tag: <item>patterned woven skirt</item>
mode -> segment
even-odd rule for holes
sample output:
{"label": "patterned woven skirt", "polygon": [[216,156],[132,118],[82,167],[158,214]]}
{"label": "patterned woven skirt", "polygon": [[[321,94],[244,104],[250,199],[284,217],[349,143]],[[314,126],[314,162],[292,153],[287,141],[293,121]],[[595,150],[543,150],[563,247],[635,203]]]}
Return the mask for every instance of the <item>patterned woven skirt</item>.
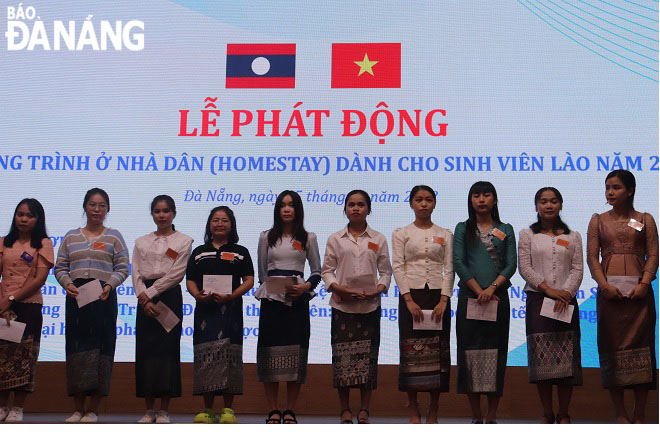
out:
{"label": "patterned woven skirt", "polygon": [[216,395],[231,394],[243,394],[243,384],[244,378],[242,357],[243,339],[243,305],[242,296],[224,304],[218,304],[214,302],[197,302],[194,315],[194,332],[193,336],[194,368],[193,395],[212,394]]}
{"label": "patterned woven skirt", "polygon": [[[164,329],[157,319],[146,315],[143,308],[138,303],[136,322],[135,370],[136,378],[136,397],[150,396],[157,397],[167,396],[176,397],[181,397],[180,342],[181,336],[182,322],[178,323],[169,333]],[[183,317],[183,306],[181,288],[179,284],[159,294],[151,301],[155,303],[161,302],[168,306],[177,316],[181,321]],[[147,288],[154,284],[155,280],[144,280]]]}
{"label": "patterned woven skirt", "polygon": [[574,297],[571,303],[574,308],[571,322],[569,323],[545,317],[540,315],[541,309],[545,296],[541,293],[533,291],[527,293],[526,310],[526,326],[528,361],[528,374],[530,383],[541,383],[582,385],[582,376],[580,338],[579,313],[577,301]]}
{"label": "patterned woven skirt", "polygon": [[654,294],[652,289],[647,299],[637,300],[610,300],[598,295],[597,300],[597,308],[598,320],[597,337],[602,379],[604,388],[622,387],[627,388],[645,384],[650,389],[655,389],[657,385],[657,378],[655,346],[655,329],[656,315]]}
{"label": "patterned woven skirt", "polygon": [[17,343],[4,340],[0,340],[0,391],[18,391],[30,393],[34,391],[36,369],[40,346],[40,338],[43,318],[41,313],[42,305],[37,303],[24,303],[14,302],[10,310],[16,314],[16,321],[25,323],[26,327],[21,342]]}
{"label": "patterned woven skirt", "polygon": [[[304,385],[306,378],[310,333],[309,294],[305,293],[290,306],[281,302],[264,298],[260,303],[259,330],[257,349],[257,377],[259,382],[296,382]],[[268,276],[303,276],[301,272],[286,270],[270,270]]]}
{"label": "patterned woven skirt", "polygon": [[[75,299],[67,296],[65,305],[66,315],[66,355],[67,391],[69,396],[81,394],[89,395],[97,393],[106,397],[109,393],[116,342],[117,299],[115,290],[112,289],[106,301],[98,300],[79,308]],[[73,284],[78,287],[93,279],[76,279]]]}
{"label": "patterned woven skirt", "polygon": [[466,319],[468,298],[476,298],[475,294],[469,289],[461,286],[459,293],[456,316],[457,350],[457,368],[458,372],[457,385],[457,393],[463,394],[470,393],[502,395],[507,360],[510,313],[510,306],[507,287],[501,287],[495,291],[495,295],[499,298],[496,321],[470,320]]}
{"label": "patterned woven skirt", "polygon": [[[451,312],[449,302],[443,317],[441,331],[413,330],[413,318],[408,310],[404,298],[399,296],[399,333],[400,361],[398,387],[400,391],[433,391],[448,392],[450,375],[450,352]],[[411,289],[412,300],[424,310],[432,310],[439,302],[441,298],[441,289]]]}
{"label": "patterned woven skirt", "polygon": [[378,358],[380,342],[380,306],[378,309],[366,314],[354,313],[346,313],[334,308],[332,310],[331,332],[333,377],[333,387],[357,387],[365,389],[376,389],[377,383]]}

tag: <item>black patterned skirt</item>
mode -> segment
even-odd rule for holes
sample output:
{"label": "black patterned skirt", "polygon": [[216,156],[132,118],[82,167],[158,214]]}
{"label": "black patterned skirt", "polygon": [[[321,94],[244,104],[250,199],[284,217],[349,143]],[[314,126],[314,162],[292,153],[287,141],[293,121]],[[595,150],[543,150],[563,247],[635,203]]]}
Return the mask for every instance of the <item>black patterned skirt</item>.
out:
{"label": "black patterned skirt", "polygon": [[369,313],[362,314],[358,313],[346,313],[334,308],[332,310],[331,331],[333,378],[333,387],[358,387],[364,389],[376,389],[377,385],[378,358],[380,342],[380,307]]}
{"label": "black patterned skirt", "polygon": [[[400,361],[398,387],[400,391],[433,391],[448,392],[450,375],[450,352],[451,312],[449,302],[442,319],[442,331],[423,330],[413,330],[413,318],[407,308],[404,298],[399,296],[399,333]],[[411,289],[412,298],[419,307],[424,310],[433,310],[441,298],[441,289]]]}
{"label": "black patterned skirt", "polygon": [[468,287],[461,287],[459,293],[456,316],[457,350],[457,393],[461,394],[470,393],[502,395],[507,361],[510,314],[510,306],[508,294],[508,287],[504,286],[496,290],[495,294],[499,299],[496,321],[470,320],[466,319],[468,298],[478,298]]}
{"label": "black patterned skirt", "polygon": [[16,314],[16,321],[25,323],[26,327],[21,342],[17,343],[4,340],[0,340],[0,391],[16,391],[32,393],[34,389],[37,363],[40,347],[40,340],[43,317],[41,311],[42,305],[38,303],[26,303],[14,302],[10,310]]}
{"label": "black patterned skirt", "polygon": [[[305,293],[295,300],[291,306],[281,302],[264,298],[260,303],[259,330],[257,349],[257,377],[259,382],[296,382],[304,385],[306,378],[310,333],[309,294]],[[303,274],[297,271],[283,270],[270,270],[268,276],[302,276]]]}
{"label": "black patterned skirt", "polygon": [[582,376],[578,301],[574,297],[570,303],[574,308],[571,322],[567,323],[540,315],[541,309],[545,296],[541,293],[533,291],[527,293],[526,308],[526,326],[528,361],[528,374],[530,383],[541,383],[582,385]]}
{"label": "black patterned skirt", "polygon": [[243,341],[243,305],[242,296],[223,304],[218,304],[212,301],[206,302],[197,301],[194,314],[194,332],[193,336],[194,366],[193,395],[212,394],[216,395],[233,394],[243,394],[243,384],[244,378],[242,357]]}
{"label": "black patterned skirt", "polygon": [[[169,333],[164,329],[157,319],[146,315],[142,306],[138,304],[136,322],[136,347],[135,357],[136,397],[181,397],[180,345],[182,322],[180,321]],[[176,285],[152,299],[153,303],[163,302],[181,320],[183,319],[183,305],[181,289],[180,285]],[[156,280],[144,280],[147,288],[151,287]]]}
{"label": "black patterned skirt", "polygon": [[[113,288],[105,301],[98,300],[79,308],[75,299],[67,296],[65,305],[66,315],[66,355],[67,391],[69,396],[84,394],[85,395],[99,394],[106,397],[109,393],[116,342],[117,296]],[[78,287],[93,279],[76,279],[73,284]],[[102,286],[106,284],[101,281]]]}

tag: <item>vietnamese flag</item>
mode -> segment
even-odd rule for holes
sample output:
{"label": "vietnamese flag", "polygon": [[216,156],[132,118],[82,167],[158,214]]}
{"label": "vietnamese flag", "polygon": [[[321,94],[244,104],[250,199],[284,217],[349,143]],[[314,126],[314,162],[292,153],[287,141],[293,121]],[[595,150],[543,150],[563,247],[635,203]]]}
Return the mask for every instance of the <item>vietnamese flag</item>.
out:
{"label": "vietnamese flag", "polygon": [[332,43],[332,65],[331,88],[401,88],[401,43]]}

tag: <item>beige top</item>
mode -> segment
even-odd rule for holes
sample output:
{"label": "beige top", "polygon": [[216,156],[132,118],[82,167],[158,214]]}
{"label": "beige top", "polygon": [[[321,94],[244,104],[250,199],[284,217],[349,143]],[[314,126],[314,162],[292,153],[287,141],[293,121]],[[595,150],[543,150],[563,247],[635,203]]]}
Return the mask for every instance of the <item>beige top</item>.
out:
{"label": "beige top", "polygon": [[[31,247],[29,242],[23,244],[17,241],[10,247],[4,247],[4,238],[0,238],[0,271],[2,279],[0,283],[0,297],[5,298],[19,290],[26,282],[29,276],[36,276],[36,268],[46,267],[49,269],[53,267],[54,263],[54,252],[52,242],[49,238],[42,239],[42,248],[38,250]],[[20,302],[29,303],[36,303],[43,304],[43,299],[40,287],[29,295],[20,300]]]}

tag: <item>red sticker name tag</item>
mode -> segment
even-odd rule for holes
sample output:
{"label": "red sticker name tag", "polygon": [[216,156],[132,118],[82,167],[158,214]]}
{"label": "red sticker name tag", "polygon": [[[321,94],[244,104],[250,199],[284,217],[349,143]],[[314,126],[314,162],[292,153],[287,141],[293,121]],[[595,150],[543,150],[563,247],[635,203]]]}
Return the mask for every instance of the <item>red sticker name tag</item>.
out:
{"label": "red sticker name tag", "polygon": [[568,248],[569,244],[570,244],[569,241],[562,239],[557,239],[556,244],[563,247]]}
{"label": "red sticker name tag", "polygon": [[506,236],[506,234],[497,228],[494,228],[492,231],[492,235],[496,237],[500,240],[504,240]]}
{"label": "red sticker name tag", "polygon": [[373,242],[369,241],[368,244],[368,249],[369,249],[373,251],[377,252],[379,248],[378,244],[377,244]]}
{"label": "red sticker name tag", "polygon": [[435,236],[433,236],[432,239],[433,242],[440,245],[444,245],[445,243],[445,241],[443,237]]}
{"label": "red sticker name tag", "polygon": [[98,241],[93,243],[93,249],[98,250],[105,250],[106,248],[106,244],[102,242],[98,242]]}
{"label": "red sticker name tag", "polygon": [[169,247],[165,253],[165,255],[173,260],[174,260],[178,257],[179,253],[170,248]]}
{"label": "red sticker name tag", "polygon": [[301,252],[303,251],[303,246],[301,242],[297,240],[293,240],[292,243],[292,247],[297,250]]}
{"label": "red sticker name tag", "polygon": [[630,227],[640,232],[643,230],[644,226],[644,224],[640,222],[633,218],[631,218],[627,224]]}
{"label": "red sticker name tag", "polygon": [[234,261],[236,254],[231,252],[221,252],[221,256],[220,254],[221,260],[231,261]]}

